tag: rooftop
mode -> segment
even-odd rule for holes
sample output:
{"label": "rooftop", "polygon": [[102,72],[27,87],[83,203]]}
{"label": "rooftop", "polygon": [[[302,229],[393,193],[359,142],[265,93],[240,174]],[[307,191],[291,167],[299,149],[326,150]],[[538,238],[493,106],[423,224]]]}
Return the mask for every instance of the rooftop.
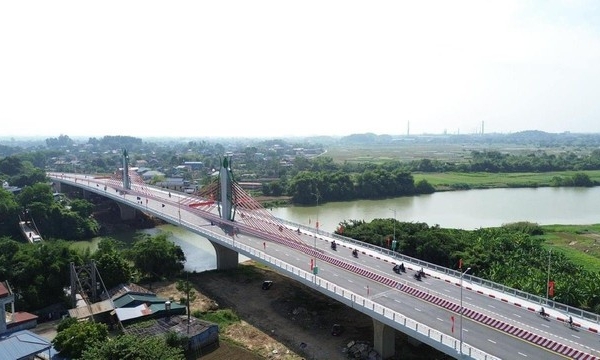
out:
{"label": "rooftop", "polygon": [[0,335],[0,360],[7,360],[24,359],[45,351],[49,351],[52,345],[49,341],[27,330],[22,330],[11,333]]}

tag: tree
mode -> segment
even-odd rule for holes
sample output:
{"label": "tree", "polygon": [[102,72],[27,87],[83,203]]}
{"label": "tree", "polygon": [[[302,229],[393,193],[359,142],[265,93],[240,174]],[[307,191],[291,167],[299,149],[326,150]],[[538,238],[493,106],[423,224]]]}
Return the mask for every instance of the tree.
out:
{"label": "tree", "polygon": [[168,233],[161,233],[153,237],[147,234],[144,234],[136,240],[129,252],[129,257],[134,263],[135,267],[139,269],[143,274],[152,278],[171,277],[178,274],[183,270],[186,259],[182,249],[168,240]]}
{"label": "tree", "polygon": [[83,199],[75,199],[70,202],[70,205],[72,211],[73,211],[83,218],[87,218],[88,217],[92,214],[94,207],[94,205],[88,201]]}
{"label": "tree", "polygon": [[122,335],[101,343],[97,343],[83,352],[79,360],[116,359],[133,359],[156,360],[185,360],[182,348],[170,346],[166,341],[164,337],[151,336],[147,337],[142,337],[130,335]]}
{"label": "tree", "polygon": [[98,245],[98,249],[92,256],[96,261],[97,267],[107,288],[111,288],[122,283],[128,283],[131,279],[132,269],[120,248],[122,248],[122,243],[110,238],[103,238]]}
{"label": "tree", "polygon": [[22,172],[23,165],[21,160],[16,156],[8,156],[0,160],[0,173],[7,175],[12,176],[19,174]]}
{"label": "tree", "polygon": [[595,186],[593,182],[587,174],[583,173],[576,173],[572,178],[573,186],[582,187],[590,187]]}
{"label": "tree", "polygon": [[50,186],[46,184],[40,183],[36,183],[36,184],[23,188],[17,199],[22,208],[27,208],[30,204],[35,203],[41,203],[45,205],[50,206],[54,201],[53,193]]}
{"label": "tree", "polygon": [[416,183],[415,188],[417,194],[431,194],[435,192],[435,188],[426,180],[425,179],[421,179]]}
{"label": "tree", "polygon": [[[85,350],[98,344],[106,343],[108,336],[108,329],[106,325],[102,323],[97,323],[89,321],[79,321],[75,322],[71,322],[68,326],[57,332],[56,336],[52,342],[55,348],[63,355],[70,358],[81,358],[82,354]],[[109,359],[109,357],[98,357],[98,358]]]}
{"label": "tree", "polygon": [[19,206],[15,199],[13,194],[1,188],[0,189],[0,234],[9,234],[14,233],[17,229]]}
{"label": "tree", "polygon": [[178,280],[176,285],[176,289],[184,293],[186,297],[186,303],[188,319],[188,324],[190,321],[191,312],[190,309],[190,303],[196,300],[197,296],[193,288],[193,284],[186,280]]}
{"label": "tree", "polygon": [[16,292],[20,294],[16,301],[19,308],[28,311],[39,309],[52,304],[65,301],[65,296],[63,288],[69,285],[69,275],[70,263],[81,264],[81,260],[75,251],[71,249],[68,243],[64,241],[45,241],[39,244],[20,244],[19,249],[10,260],[10,281]]}

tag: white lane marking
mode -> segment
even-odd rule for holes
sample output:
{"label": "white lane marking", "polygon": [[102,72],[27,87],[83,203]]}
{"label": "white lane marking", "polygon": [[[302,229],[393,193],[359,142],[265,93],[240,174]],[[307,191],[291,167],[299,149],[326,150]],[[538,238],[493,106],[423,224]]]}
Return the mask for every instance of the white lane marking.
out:
{"label": "white lane marking", "polygon": [[519,352],[518,353],[518,354],[524,357],[527,357],[527,355],[523,353]]}
{"label": "white lane marking", "polygon": [[470,300],[471,300],[473,299],[467,296],[465,296],[465,299]]}
{"label": "white lane marking", "polygon": [[438,320],[442,322],[444,322],[444,320],[440,318],[435,318]]}
{"label": "white lane marking", "polygon": [[417,308],[415,308],[415,310],[421,312],[421,310]]}
{"label": "white lane marking", "polygon": [[493,308],[494,308],[496,307],[490,304],[488,304],[488,307]]}
{"label": "white lane marking", "polygon": [[395,302],[401,303],[403,302],[397,299],[394,299]]}
{"label": "white lane marking", "polygon": [[570,335],[575,338],[580,339],[580,337],[576,335]]}
{"label": "white lane marking", "polygon": [[518,318],[521,318],[521,316],[517,314],[513,313],[513,317],[514,316]]}
{"label": "white lane marking", "polygon": [[496,344],[496,342],[490,339],[487,339],[488,341],[494,344]]}
{"label": "white lane marking", "polygon": [[545,324],[541,324],[541,326],[548,328],[549,328],[551,327]]}

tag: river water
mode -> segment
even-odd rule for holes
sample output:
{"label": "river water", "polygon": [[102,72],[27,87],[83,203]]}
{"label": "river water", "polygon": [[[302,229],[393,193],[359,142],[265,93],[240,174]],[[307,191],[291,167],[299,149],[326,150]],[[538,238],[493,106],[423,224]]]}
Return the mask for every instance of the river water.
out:
{"label": "river water", "polygon": [[[470,230],[480,228],[500,226],[507,223],[526,221],[537,223],[541,225],[562,224],[584,225],[600,223],[600,187],[591,188],[541,188],[473,190],[445,192],[411,197],[404,197],[381,200],[363,200],[321,204],[313,206],[276,208],[270,210],[273,216],[314,228],[318,219],[320,229],[327,232],[333,232],[341,221],[348,220],[363,220],[367,222],[377,218],[395,218],[403,222],[423,222],[431,226],[436,224],[443,228],[456,228]],[[154,234],[162,230],[171,233],[170,239],[182,248],[187,258],[185,270],[199,272],[216,268],[215,250],[205,238],[173,225],[163,225],[158,228],[140,231],[145,233]],[[122,241],[130,242],[134,234],[129,233],[114,237]],[[99,239],[93,239],[89,245],[93,248]],[[248,259],[240,256],[240,262]]]}

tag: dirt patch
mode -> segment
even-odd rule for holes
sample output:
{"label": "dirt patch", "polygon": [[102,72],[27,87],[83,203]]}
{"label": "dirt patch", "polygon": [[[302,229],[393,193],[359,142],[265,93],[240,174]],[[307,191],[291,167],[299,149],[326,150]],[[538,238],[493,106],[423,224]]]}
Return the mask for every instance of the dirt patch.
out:
{"label": "dirt patch", "polygon": [[[189,279],[194,285],[198,297],[191,306],[193,310],[206,311],[217,308],[230,308],[243,320],[221,331],[222,345],[209,355],[204,355],[202,359],[226,359],[231,360],[254,359],[250,354],[259,359],[286,360],[317,359],[337,360],[347,359],[346,346],[350,341],[373,342],[373,324],[371,318],[287,277],[249,261],[240,265],[236,270],[212,271],[190,275]],[[399,333],[396,340],[397,354],[402,354],[402,359],[451,359],[425,345],[417,346],[410,345],[405,337]],[[151,290],[163,297],[171,298],[178,302],[183,294],[177,291],[173,283],[154,283]],[[333,324],[341,324],[343,331],[340,336],[333,336],[331,332]],[[274,282],[273,286],[267,290],[263,290],[261,285],[266,279]],[[234,355],[237,350],[240,354]]]}

